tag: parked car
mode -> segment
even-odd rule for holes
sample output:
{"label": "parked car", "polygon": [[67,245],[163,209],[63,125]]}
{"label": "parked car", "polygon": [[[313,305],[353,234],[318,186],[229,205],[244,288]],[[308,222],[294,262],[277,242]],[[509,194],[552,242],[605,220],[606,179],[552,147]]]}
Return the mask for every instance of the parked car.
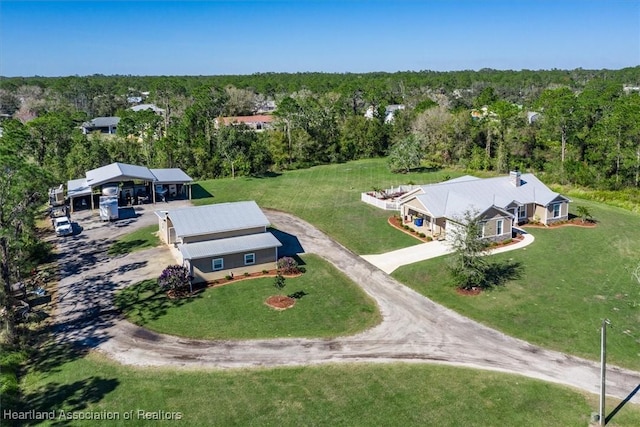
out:
{"label": "parked car", "polygon": [[65,216],[63,217],[54,218],[53,222],[54,228],[56,235],[61,236],[65,236],[73,234],[73,230],[72,225],[68,217]]}

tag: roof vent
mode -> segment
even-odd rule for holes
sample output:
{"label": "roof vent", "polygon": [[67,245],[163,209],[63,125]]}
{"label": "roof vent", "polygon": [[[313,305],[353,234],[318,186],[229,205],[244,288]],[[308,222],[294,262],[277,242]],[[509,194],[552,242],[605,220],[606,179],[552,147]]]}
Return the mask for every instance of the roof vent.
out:
{"label": "roof vent", "polygon": [[510,172],[509,181],[516,187],[520,187],[521,185],[521,175],[519,171],[512,171]]}

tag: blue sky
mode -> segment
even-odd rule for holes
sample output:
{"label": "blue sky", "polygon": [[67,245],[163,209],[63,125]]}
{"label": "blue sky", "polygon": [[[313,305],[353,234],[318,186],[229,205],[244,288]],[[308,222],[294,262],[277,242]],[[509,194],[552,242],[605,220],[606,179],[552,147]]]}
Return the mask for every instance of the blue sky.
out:
{"label": "blue sky", "polygon": [[159,2],[155,1],[26,1],[0,0],[0,76],[54,76],[104,74],[163,75],[200,75],[249,74],[261,72],[354,72],[425,70],[441,71],[488,68],[521,70],[559,68],[614,69],[640,65],[640,2],[636,0],[492,0],[458,1],[454,0],[232,1]]}

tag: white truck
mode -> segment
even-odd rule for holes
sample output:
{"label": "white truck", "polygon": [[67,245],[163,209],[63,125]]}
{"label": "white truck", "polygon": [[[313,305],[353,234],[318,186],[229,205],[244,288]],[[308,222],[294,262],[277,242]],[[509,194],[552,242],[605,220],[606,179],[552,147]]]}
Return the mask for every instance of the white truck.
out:
{"label": "white truck", "polygon": [[73,234],[73,230],[71,222],[68,217],[64,216],[62,217],[58,217],[53,219],[53,224],[55,232],[57,236],[67,236]]}

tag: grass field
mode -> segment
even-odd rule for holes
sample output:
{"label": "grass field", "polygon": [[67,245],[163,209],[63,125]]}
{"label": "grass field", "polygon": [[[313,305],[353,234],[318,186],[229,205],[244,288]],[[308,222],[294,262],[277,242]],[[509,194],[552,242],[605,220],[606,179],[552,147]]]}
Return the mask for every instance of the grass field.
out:
{"label": "grass field", "polygon": [[111,255],[121,255],[157,246],[160,244],[160,240],[157,235],[158,227],[157,225],[151,225],[139,229],[131,233],[125,235],[120,238],[109,248],[108,253]]}
{"label": "grass field", "polygon": [[[134,416],[132,421],[75,421],[67,425],[126,426],[153,425],[157,422],[136,419],[138,410],[153,412],[180,412],[182,419],[165,423],[193,426],[293,426],[312,425],[347,426],[587,426],[591,414],[598,406],[596,397],[554,384],[506,374],[434,365],[408,364],[346,364],[306,367],[217,371],[179,371],[168,369],[134,369],[118,365],[97,354],[91,354],[55,367],[45,376],[34,372],[27,376],[25,393],[29,409],[44,411],[114,412],[121,414],[133,410]],[[626,404],[608,425],[640,426],[640,407]],[[608,400],[608,413],[617,405],[617,401]]]}
{"label": "grass field", "polygon": [[290,337],[330,337],[353,334],[362,331],[380,322],[380,316],[375,303],[355,284],[325,261],[315,255],[304,255],[306,273],[299,277],[286,279],[286,285],[281,294],[305,293],[292,308],[282,311],[275,310],[263,304],[268,296],[279,294],[273,286],[274,278],[259,278],[239,281],[223,286],[207,289],[192,299],[168,300],[165,294],[159,291],[155,280],[145,281],[120,291],[116,297],[116,305],[125,312],[129,320],[158,332],[194,338],[213,339],[236,339]]}
{"label": "grass field", "polygon": [[595,229],[572,227],[545,229],[527,229],[537,240],[526,249],[509,252],[494,256],[498,260],[512,259],[525,265],[523,278],[475,297],[461,296],[455,292],[455,286],[443,265],[447,259],[435,259],[403,267],[393,273],[394,277],[428,297],[463,314],[509,334],[546,347],[597,360],[600,348],[600,330],[602,319],[607,318],[612,321],[608,333],[607,357],[609,362],[634,369],[640,369],[640,286],[630,272],[640,263],[640,231],[638,215],[621,209],[582,200],[574,200],[572,210],[578,205],[588,206],[598,223]]}
{"label": "grass field", "polygon": [[193,201],[197,204],[204,204],[244,200],[255,200],[260,207],[277,209],[292,213],[306,220],[358,254],[369,254],[380,253],[420,243],[419,241],[402,233],[396,233],[385,223],[392,212],[375,208],[360,201],[360,193],[370,191],[375,186],[385,189],[407,183],[422,184],[440,182],[449,174],[453,177],[463,174],[449,171],[427,172],[419,172],[408,174],[393,174],[389,172],[384,159],[370,159],[340,164],[320,166],[302,170],[290,171],[274,177],[258,178],[246,177],[205,181],[200,183],[201,187],[200,191],[194,189],[194,197],[203,197]]}
{"label": "grass field", "polygon": [[[640,217],[634,213],[598,203],[575,199],[571,206],[574,212],[577,205],[587,206],[599,224],[595,229],[568,227],[560,229],[531,229],[537,241],[526,250],[511,252],[497,256],[521,261],[525,268],[523,278],[475,298],[463,297],[456,294],[443,265],[445,259],[436,259],[404,267],[393,273],[396,278],[427,296],[459,312],[512,335],[551,348],[597,360],[599,356],[599,330],[603,317],[611,320],[609,358],[612,363],[635,369],[640,369],[640,285],[632,280],[631,271],[640,261]],[[360,193],[375,186],[384,188],[405,183],[428,183],[463,174],[450,171],[426,172],[398,175],[390,174],[382,158],[288,172],[272,178],[243,178],[208,181],[201,184],[213,197],[196,200],[200,204],[253,198],[263,207],[271,207],[294,213],[314,224],[356,253],[379,253],[420,243],[415,239],[395,230],[385,222],[391,214],[360,202]]]}
{"label": "grass field", "polygon": [[[132,410],[181,412],[183,425],[314,425],[563,426],[586,426],[591,413],[597,410],[597,396],[548,383],[505,374],[445,366],[414,364],[359,364],[252,370],[204,371],[179,371],[168,369],[135,369],[118,365],[97,354],[81,355],[54,345],[32,359],[31,369],[22,382],[25,407],[35,410],[112,411],[122,413]],[[596,359],[599,351],[599,329],[602,318],[612,319],[608,335],[608,362],[636,369],[640,366],[639,329],[640,286],[631,280],[631,271],[640,259],[639,215],[600,204],[575,200],[573,205],[587,205],[600,224],[594,229],[570,228],[531,230],[537,241],[526,249],[495,256],[521,261],[525,267],[523,278],[476,297],[462,297],[456,294],[440,258],[402,268],[393,275],[418,291],[462,313],[518,337],[551,348]],[[242,200],[256,200],[262,207],[279,209],[300,215],[357,253],[378,253],[419,243],[385,224],[389,214],[359,202],[360,192],[407,183],[425,183],[443,180],[447,172],[390,175],[382,159],[377,159],[289,172],[270,178],[241,178],[202,182],[201,197],[206,190],[211,196],[197,200],[198,204]],[[640,407],[628,404],[607,425],[640,426]],[[134,417],[134,421],[92,421],[90,425],[150,425]],[[221,290],[238,291],[243,283],[207,291],[214,301]],[[287,281],[286,293],[308,289],[292,280]],[[205,301],[201,298],[180,308],[187,311]],[[609,399],[606,410],[610,412],[619,402]],[[89,425],[79,420],[70,425]],[[312,291],[298,303],[312,296]]]}

